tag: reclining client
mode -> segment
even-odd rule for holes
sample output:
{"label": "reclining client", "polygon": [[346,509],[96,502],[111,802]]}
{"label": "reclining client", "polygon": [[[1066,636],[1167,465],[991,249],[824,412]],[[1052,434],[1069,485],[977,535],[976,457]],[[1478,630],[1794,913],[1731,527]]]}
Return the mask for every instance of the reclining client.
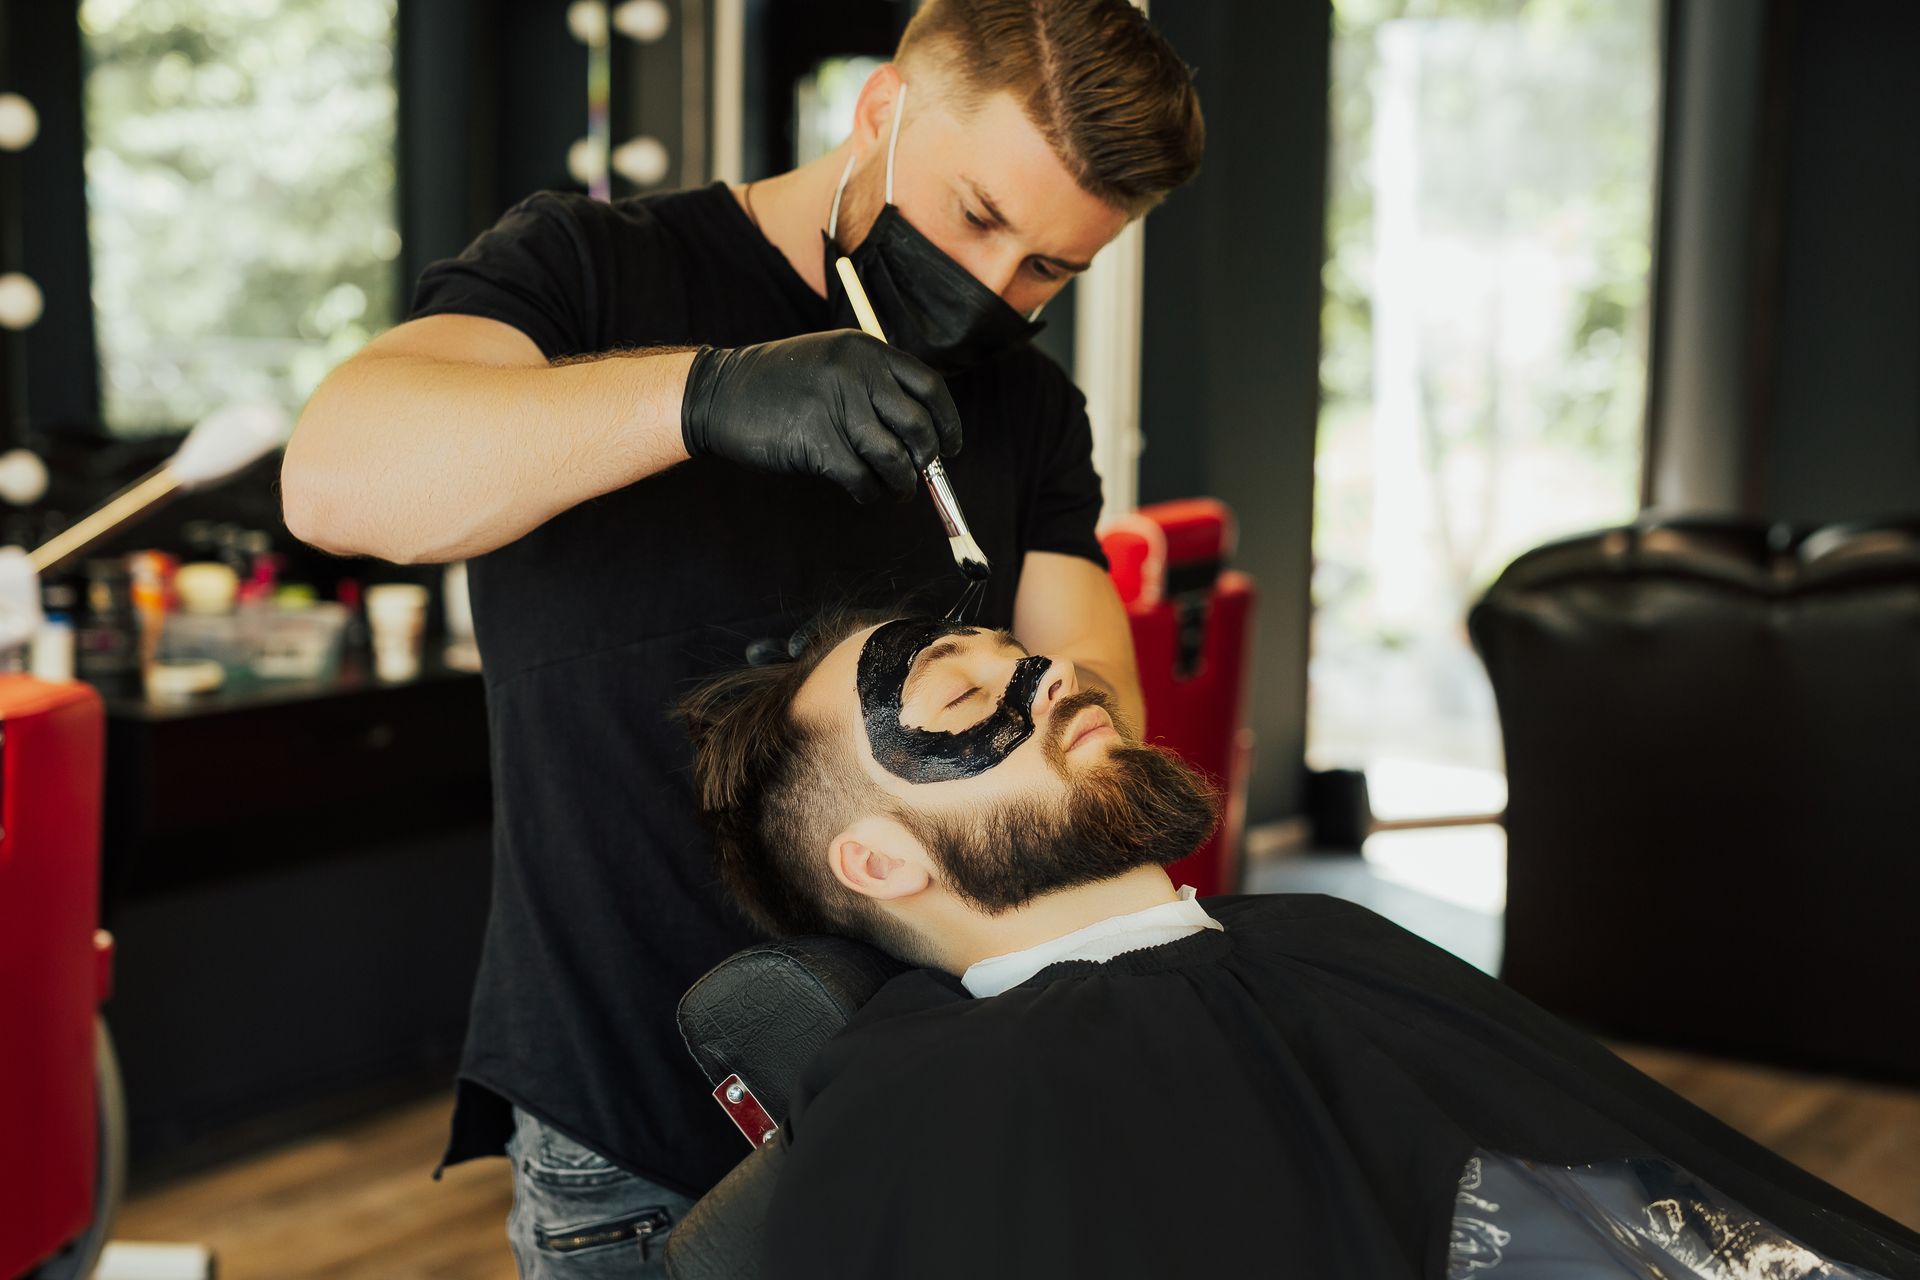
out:
{"label": "reclining client", "polygon": [[1309,893],[1195,899],[1163,870],[1209,836],[1219,803],[1208,783],[1164,749],[1143,743],[1100,688],[1079,686],[1071,662],[1025,652],[1010,634],[928,618],[843,615],[818,620],[793,661],[733,671],[696,689],[679,707],[693,739],[696,796],[713,830],[720,874],[744,910],[773,934],[842,933],[917,965],[883,986],[803,1073],[774,1150],[780,1170],[755,1219],[761,1273],[778,1277],[1120,1277],[1284,1275],[1331,1278],[1697,1277],[1784,1280],[1920,1277],[1920,1236],[1738,1134],[1487,975],[1355,904]]}

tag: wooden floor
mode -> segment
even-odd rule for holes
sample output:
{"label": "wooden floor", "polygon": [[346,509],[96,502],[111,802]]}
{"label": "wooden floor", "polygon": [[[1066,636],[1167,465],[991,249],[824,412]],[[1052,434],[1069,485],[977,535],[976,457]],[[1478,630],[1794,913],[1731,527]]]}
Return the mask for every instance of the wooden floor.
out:
{"label": "wooden floor", "polygon": [[[385,1116],[147,1192],[126,1205],[115,1235],[122,1240],[199,1242],[215,1249],[221,1280],[333,1280],[374,1276],[380,1280],[513,1280],[515,1272],[502,1234],[511,1192],[505,1160],[480,1160],[450,1169],[438,1184],[429,1177],[443,1144],[450,1099],[442,1097],[399,1109]],[[1906,1225],[1920,1228],[1920,1092],[1734,1064],[1658,1050],[1615,1046],[1633,1064],[1752,1137]]]}

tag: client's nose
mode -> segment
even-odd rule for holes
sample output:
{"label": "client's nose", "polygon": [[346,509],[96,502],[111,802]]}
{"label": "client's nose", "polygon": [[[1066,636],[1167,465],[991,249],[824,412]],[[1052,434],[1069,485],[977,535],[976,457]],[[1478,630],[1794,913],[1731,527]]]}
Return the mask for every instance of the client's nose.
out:
{"label": "client's nose", "polygon": [[1048,714],[1057,703],[1077,691],[1077,678],[1074,666],[1069,659],[1052,659],[1052,664],[1044,674],[1037,692],[1033,712],[1037,718]]}

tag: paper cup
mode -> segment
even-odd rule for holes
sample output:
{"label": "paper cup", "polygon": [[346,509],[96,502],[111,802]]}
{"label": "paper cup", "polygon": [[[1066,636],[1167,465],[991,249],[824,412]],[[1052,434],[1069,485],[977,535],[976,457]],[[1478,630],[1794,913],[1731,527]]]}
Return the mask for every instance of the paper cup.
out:
{"label": "paper cup", "polygon": [[365,600],[374,653],[376,675],[383,680],[394,681],[412,679],[419,674],[428,595],[427,587],[410,583],[374,584],[367,589]]}

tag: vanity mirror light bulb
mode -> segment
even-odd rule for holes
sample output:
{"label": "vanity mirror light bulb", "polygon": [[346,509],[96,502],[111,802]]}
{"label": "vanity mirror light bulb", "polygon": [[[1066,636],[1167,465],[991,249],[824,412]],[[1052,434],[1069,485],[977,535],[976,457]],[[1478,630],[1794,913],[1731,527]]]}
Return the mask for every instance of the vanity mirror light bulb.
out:
{"label": "vanity mirror light bulb", "polygon": [[0,150],[22,151],[37,138],[38,125],[37,112],[28,99],[16,93],[0,93]]}
{"label": "vanity mirror light bulb", "polygon": [[638,186],[653,186],[667,176],[671,162],[668,150],[658,139],[650,136],[639,136],[624,143],[612,154],[612,167],[619,175]]}
{"label": "vanity mirror light bulb", "polygon": [[642,44],[651,43],[665,35],[670,23],[670,12],[663,0],[627,0],[614,9],[612,20],[614,28],[622,34]]}
{"label": "vanity mirror light bulb", "polygon": [[609,39],[609,25],[607,8],[603,0],[575,0],[566,10],[566,20],[570,32],[577,40],[591,48],[598,48],[607,44]]}
{"label": "vanity mirror light bulb", "polygon": [[39,320],[43,312],[44,300],[40,287],[29,277],[17,271],[0,275],[0,327],[17,331],[29,328]]}

